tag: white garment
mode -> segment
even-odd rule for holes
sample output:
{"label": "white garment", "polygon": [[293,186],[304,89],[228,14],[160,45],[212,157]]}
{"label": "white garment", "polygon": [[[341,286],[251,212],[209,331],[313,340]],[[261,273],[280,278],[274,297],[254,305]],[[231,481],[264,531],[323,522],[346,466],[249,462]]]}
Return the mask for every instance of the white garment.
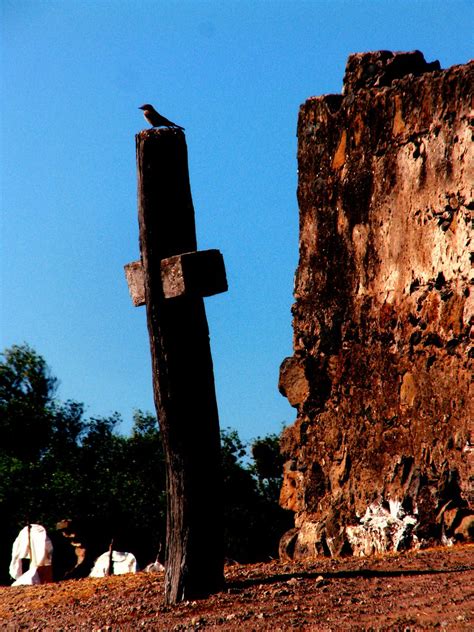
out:
{"label": "white garment", "polygon": [[[128,573],[136,573],[136,557],[131,553],[114,551],[112,552],[113,572],[114,575],[118,575]],[[92,577],[103,577],[108,575],[110,557],[110,553],[106,552],[98,557],[95,562],[94,566],[89,576]]]}
{"label": "white garment", "polygon": [[[9,569],[10,576],[16,580],[12,585],[28,585],[41,583],[36,569],[40,566],[51,566],[53,547],[44,527],[36,524],[32,524],[23,528],[18,535],[13,544],[12,551],[12,557]],[[22,559],[30,559],[30,567],[27,572],[22,574]]]}
{"label": "white garment", "polygon": [[160,573],[165,571],[165,567],[157,560],[153,563],[150,563],[145,567],[144,571],[150,573]]}
{"label": "white garment", "polygon": [[40,584],[41,580],[36,567],[32,567],[24,573],[15,581],[11,584],[12,586],[29,585],[33,585]]}

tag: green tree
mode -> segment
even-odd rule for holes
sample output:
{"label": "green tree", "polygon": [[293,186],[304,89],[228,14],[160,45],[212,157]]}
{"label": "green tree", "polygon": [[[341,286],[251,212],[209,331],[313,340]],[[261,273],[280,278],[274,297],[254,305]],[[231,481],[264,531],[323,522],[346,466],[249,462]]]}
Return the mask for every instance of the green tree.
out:
{"label": "green tree", "polygon": [[126,472],[126,479],[127,517],[129,538],[134,542],[134,553],[142,564],[154,561],[160,549],[164,552],[166,521],[166,486],[164,456],[160,433],[156,417],[151,414],[137,409],[134,413],[131,434],[127,441],[126,463],[124,465]]}
{"label": "green tree", "polygon": [[0,542],[9,542],[9,547],[0,551],[0,578],[4,579],[7,571],[11,544],[20,527],[33,518],[37,509],[35,500],[41,483],[38,477],[38,462],[47,449],[53,421],[54,396],[58,381],[51,375],[43,358],[27,345],[13,345],[0,355],[0,470],[0,514],[2,518],[0,525]]}
{"label": "green tree", "polygon": [[259,437],[252,442],[251,451],[253,463],[251,469],[256,479],[261,501],[261,514],[264,524],[260,525],[266,535],[261,547],[266,543],[269,557],[277,557],[279,541],[282,535],[293,526],[293,513],[280,507],[279,502],[280,492],[282,484],[284,460],[280,450],[280,440],[278,435],[270,434],[264,437]]}
{"label": "green tree", "polygon": [[262,438],[260,436],[252,442],[251,451],[253,462],[251,469],[256,477],[261,495],[269,502],[278,503],[282,480],[284,459],[280,451],[280,443],[279,436],[275,434],[270,434]]}
{"label": "green tree", "polygon": [[278,500],[282,474],[282,461],[279,448],[279,440],[276,435],[255,439],[251,451],[254,462],[250,462],[247,449],[235,430],[226,429],[221,434],[223,460],[224,522],[226,553],[229,558],[242,562],[253,562],[266,560],[278,556],[279,537],[292,526],[292,516],[279,507]]}
{"label": "green tree", "polygon": [[53,421],[53,402],[58,380],[51,375],[43,358],[26,344],[19,346],[15,345],[1,353],[0,372],[0,434],[2,438],[2,453],[17,458],[24,462],[36,459],[42,454],[48,443]]}

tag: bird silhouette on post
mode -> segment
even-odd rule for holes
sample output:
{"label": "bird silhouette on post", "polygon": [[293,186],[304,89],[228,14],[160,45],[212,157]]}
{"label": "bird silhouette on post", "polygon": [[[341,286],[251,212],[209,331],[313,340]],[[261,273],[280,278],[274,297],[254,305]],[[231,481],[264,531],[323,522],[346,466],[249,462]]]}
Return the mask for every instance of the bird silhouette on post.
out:
{"label": "bird silhouette on post", "polygon": [[184,131],[184,128],[174,123],[158,113],[151,104],[145,104],[139,107],[139,109],[143,110],[144,117],[147,122],[154,127],[161,127],[176,128]]}

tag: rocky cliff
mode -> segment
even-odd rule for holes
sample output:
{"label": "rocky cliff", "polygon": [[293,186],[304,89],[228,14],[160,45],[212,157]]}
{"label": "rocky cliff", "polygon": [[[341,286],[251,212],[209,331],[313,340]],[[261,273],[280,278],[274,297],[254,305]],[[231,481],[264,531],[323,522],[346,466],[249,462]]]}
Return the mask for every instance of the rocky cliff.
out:
{"label": "rocky cliff", "polygon": [[381,51],[349,56],[342,94],[309,98],[300,108],[298,126],[300,236],[293,309],[294,355],[282,362],[279,389],[297,410],[297,421],[282,434],[282,449],[286,459],[280,505],[295,512],[295,528],[281,539],[282,557],[303,558],[317,555],[364,554],[472,537],[474,454],[472,434],[472,346],[474,291],[470,277],[473,200],[472,104],[474,63],[440,70],[438,62],[427,63],[420,52],[400,53]]}

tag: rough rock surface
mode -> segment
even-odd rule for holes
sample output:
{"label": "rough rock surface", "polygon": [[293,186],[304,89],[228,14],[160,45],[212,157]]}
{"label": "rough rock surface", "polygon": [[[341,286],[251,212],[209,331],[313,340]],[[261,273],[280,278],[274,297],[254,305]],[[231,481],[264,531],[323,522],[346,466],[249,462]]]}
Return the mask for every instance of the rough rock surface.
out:
{"label": "rough rock surface", "polygon": [[318,555],[360,554],[413,547],[436,541],[470,540],[473,534],[473,503],[474,447],[472,443],[472,349],[474,292],[470,275],[474,176],[472,98],[474,63],[440,70],[438,62],[426,63],[421,53],[376,52],[349,56],[342,94],[309,98],[301,107],[298,124],[300,255],[295,281],[294,328],[294,355],[282,363],[279,388],[297,410],[297,421],[283,433],[282,448],[286,458],[280,504],[295,512],[295,528],[282,539],[280,554],[297,560]]}

